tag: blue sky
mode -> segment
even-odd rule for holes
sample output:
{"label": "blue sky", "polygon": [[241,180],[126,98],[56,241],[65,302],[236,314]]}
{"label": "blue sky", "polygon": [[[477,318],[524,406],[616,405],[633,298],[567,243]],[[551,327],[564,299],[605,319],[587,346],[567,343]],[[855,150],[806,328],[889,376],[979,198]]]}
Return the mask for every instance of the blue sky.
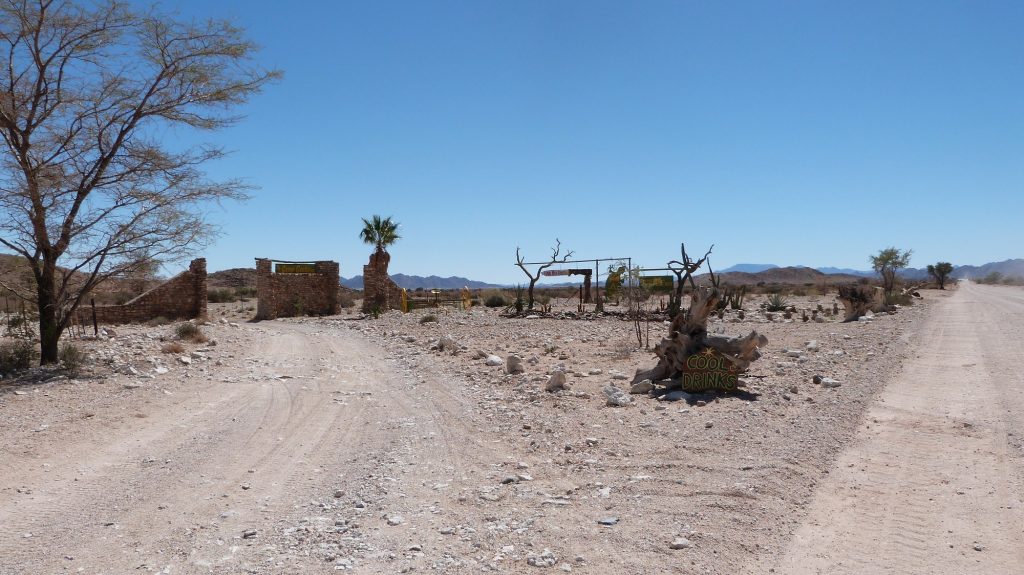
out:
{"label": "blue sky", "polygon": [[203,136],[235,152],[207,170],[214,178],[241,177],[259,187],[250,201],[210,212],[224,233],[205,253],[211,270],[253,266],[253,257],[338,260],[344,277],[359,274],[371,250],[358,239],[362,216],[390,215],[400,222],[402,238],[392,249],[391,273],[464,277],[506,283],[524,279],[513,263],[517,245],[529,259],[544,259],[556,238],[582,258],[632,256],[635,263],[654,268],[677,256],[680,241],[697,251],[716,244],[711,260],[717,269],[741,262],[868,268],[867,256],[889,245],[913,249],[916,268],[941,260],[971,265],[1021,256],[1024,170],[1024,2],[543,2],[286,2],[190,1],[164,3],[186,17],[228,17],[263,47],[259,61],[286,74],[242,110],[248,117],[232,129]]}

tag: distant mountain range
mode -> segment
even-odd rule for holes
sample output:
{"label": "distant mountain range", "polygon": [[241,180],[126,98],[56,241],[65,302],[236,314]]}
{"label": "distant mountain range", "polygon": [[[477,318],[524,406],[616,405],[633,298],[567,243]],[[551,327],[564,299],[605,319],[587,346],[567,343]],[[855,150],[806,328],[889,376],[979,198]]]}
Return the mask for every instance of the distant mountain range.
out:
{"label": "distant mountain range", "polygon": [[[421,288],[426,289],[460,289],[465,286],[474,289],[504,287],[497,284],[492,284],[455,276],[442,278],[434,275],[426,277],[398,273],[389,275],[400,288],[411,289]],[[340,284],[348,288],[361,290],[363,286],[363,275],[358,275],[351,278],[341,278]]]}
{"label": "distant mountain range", "polygon": [[[955,266],[951,277],[958,279],[965,279],[980,278],[996,271],[1006,277],[1024,277],[1024,259],[1007,259],[1001,262],[991,262],[979,266],[967,265]],[[873,277],[878,275],[872,270],[861,270],[846,268],[820,267],[812,269],[830,275],[843,275],[865,277]],[[781,268],[773,264],[749,264],[745,263],[733,266],[722,271],[721,273],[737,272],[746,273],[758,273]],[[927,268],[907,268],[899,270],[898,274],[906,279],[915,280],[928,278]],[[795,266],[787,269],[796,269],[804,266]]]}

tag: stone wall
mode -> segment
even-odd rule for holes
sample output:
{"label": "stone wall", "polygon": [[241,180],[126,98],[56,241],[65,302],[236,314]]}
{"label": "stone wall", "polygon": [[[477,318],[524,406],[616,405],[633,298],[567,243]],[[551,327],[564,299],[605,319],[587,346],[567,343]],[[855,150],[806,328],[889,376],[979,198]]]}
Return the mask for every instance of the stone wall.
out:
{"label": "stone wall", "polygon": [[308,315],[336,315],[340,309],[339,302],[340,268],[338,262],[328,261],[312,262],[314,272],[308,273],[275,273],[273,269],[273,260],[257,257],[256,262],[258,303],[256,319],[260,320]]}
{"label": "stone wall", "polygon": [[[101,324],[114,324],[141,323],[160,317],[171,319],[189,319],[207,316],[207,280],[206,259],[200,258],[192,261],[188,269],[167,281],[122,305],[99,306],[95,308],[97,322]],[[92,323],[92,307],[82,305],[77,312],[80,323],[87,325]]]}
{"label": "stone wall", "polygon": [[369,263],[363,267],[363,301],[362,312],[371,313],[375,308],[379,311],[385,311],[391,309],[401,309],[401,290],[391,279],[387,272],[390,256],[385,250],[371,254]]}

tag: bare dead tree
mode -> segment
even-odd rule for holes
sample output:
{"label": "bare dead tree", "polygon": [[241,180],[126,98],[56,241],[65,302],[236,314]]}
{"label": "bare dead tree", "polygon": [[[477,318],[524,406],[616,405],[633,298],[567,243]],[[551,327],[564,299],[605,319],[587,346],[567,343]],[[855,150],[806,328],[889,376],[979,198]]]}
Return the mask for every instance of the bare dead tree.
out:
{"label": "bare dead tree", "polygon": [[537,282],[541,276],[544,270],[558,263],[566,263],[573,254],[573,251],[568,251],[565,255],[560,258],[560,240],[556,238],[556,246],[552,248],[552,254],[550,260],[546,263],[542,264],[532,273],[527,269],[524,257],[520,255],[520,248],[516,247],[516,264],[530,279],[528,290],[528,309],[532,310],[534,306],[534,289]]}
{"label": "bare dead tree", "polygon": [[638,372],[634,378],[633,383],[646,379],[654,381],[672,379],[673,383],[669,387],[677,387],[688,357],[709,349],[719,352],[741,372],[747,369],[751,363],[761,357],[758,348],[767,344],[767,337],[754,331],[744,337],[729,338],[709,335],[707,331],[707,322],[710,315],[716,308],[721,296],[713,275],[711,286],[697,286],[691,277],[699,268],[696,262],[704,263],[710,253],[710,249],[700,260],[692,261],[682,246],[682,261],[670,262],[679,266],[680,283],[688,281],[692,287],[691,302],[687,311],[678,313],[670,324],[668,336],[655,346],[655,353],[659,360],[656,366],[650,370]]}
{"label": "bare dead tree", "polygon": [[[676,275],[676,283],[674,295],[670,298],[669,311],[670,317],[674,318],[681,310],[682,297],[686,283],[688,280],[692,288],[697,288],[692,278],[692,274],[696,272],[706,261],[713,249],[714,245],[712,244],[704,255],[699,260],[693,261],[686,252],[685,247],[685,243],[681,243],[681,260],[672,260],[668,262],[667,267]],[[712,271],[711,277],[713,284],[715,279]]]}
{"label": "bare dead tree", "polygon": [[213,145],[178,146],[165,143],[167,129],[182,127],[208,132],[229,126],[240,119],[229,112],[246,101],[280,73],[253,65],[254,45],[243,37],[243,31],[225,21],[181,22],[152,10],[138,12],[124,3],[108,0],[79,4],[71,0],[0,0],[0,200],[0,245],[27,259],[34,275],[39,319],[42,364],[57,362],[58,339],[86,294],[105,279],[135,271],[151,260],[177,261],[212,236],[202,212],[223,199],[244,199],[247,186],[238,180],[210,181],[200,169],[203,164],[224,157],[225,151]]}

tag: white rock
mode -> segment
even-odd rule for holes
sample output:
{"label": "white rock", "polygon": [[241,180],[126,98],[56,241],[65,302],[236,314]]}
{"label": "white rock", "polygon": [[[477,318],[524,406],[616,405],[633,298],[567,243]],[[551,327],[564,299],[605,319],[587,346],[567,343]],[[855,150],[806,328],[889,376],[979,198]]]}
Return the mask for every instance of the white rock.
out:
{"label": "white rock", "polygon": [[691,546],[691,542],[687,538],[683,537],[678,537],[669,545],[670,549],[677,550],[686,549]]}
{"label": "white rock", "polygon": [[631,386],[629,394],[646,394],[650,392],[654,387],[653,382],[649,379],[645,379]]}
{"label": "white rock", "polygon": [[485,363],[489,366],[499,366],[504,364],[504,362],[499,356],[491,355],[487,357]]}
{"label": "white rock", "polygon": [[627,406],[632,403],[632,399],[622,390],[612,385],[607,385],[602,390],[606,397],[608,406],[619,407]]}

